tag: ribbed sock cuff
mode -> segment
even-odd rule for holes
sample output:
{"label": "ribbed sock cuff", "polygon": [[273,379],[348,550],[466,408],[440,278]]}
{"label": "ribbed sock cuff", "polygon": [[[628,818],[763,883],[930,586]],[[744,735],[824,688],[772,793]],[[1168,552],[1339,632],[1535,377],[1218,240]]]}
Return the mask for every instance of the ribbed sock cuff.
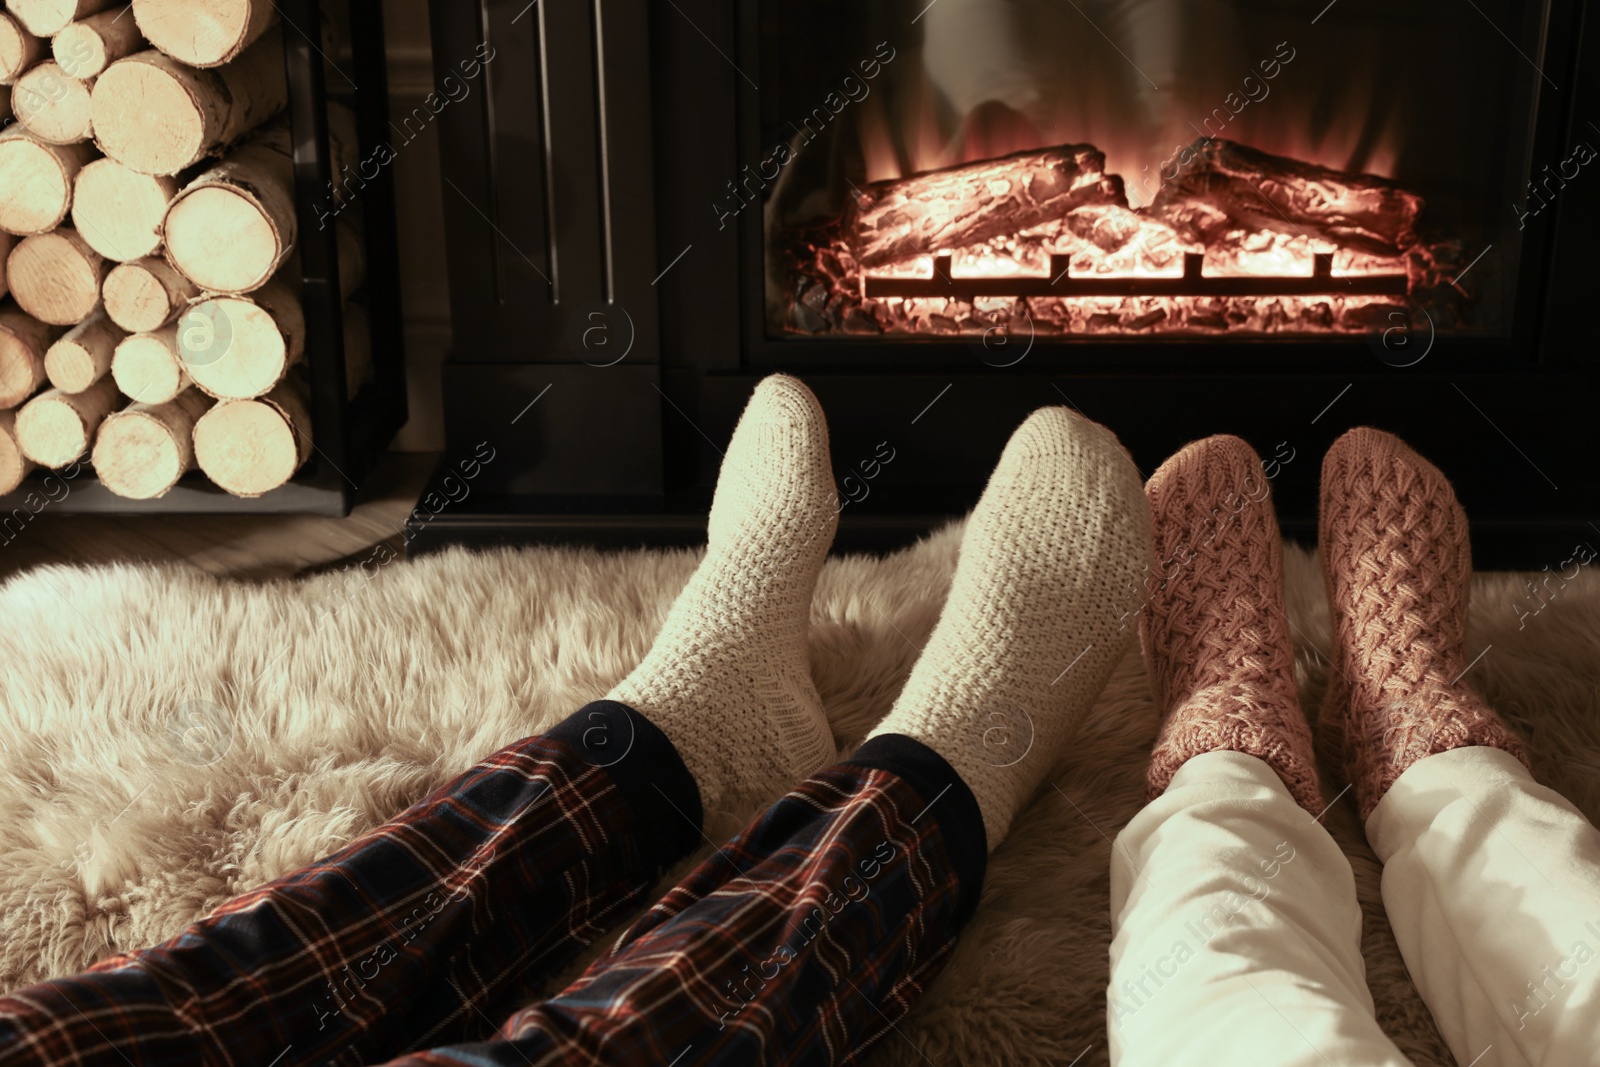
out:
{"label": "ribbed sock cuff", "polygon": [[649,863],[661,871],[689,855],[701,842],[704,819],[698,786],[666,734],[638,711],[617,701],[602,700],[591,702],[547,732],[546,739],[561,742],[584,761],[604,769],[623,796],[636,821],[637,835]]}
{"label": "ribbed sock cuff", "polygon": [[864,743],[845,764],[890,772],[905,781],[925,800],[927,807],[912,820],[933,816],[955,869],[959,887],[959,900],[955,921],[958,929],[966,924],[978,906],[987,864],[987,837],[981,811],[973,792],[943,756],[925,744],[909,736],[891,733],[875,736]]}

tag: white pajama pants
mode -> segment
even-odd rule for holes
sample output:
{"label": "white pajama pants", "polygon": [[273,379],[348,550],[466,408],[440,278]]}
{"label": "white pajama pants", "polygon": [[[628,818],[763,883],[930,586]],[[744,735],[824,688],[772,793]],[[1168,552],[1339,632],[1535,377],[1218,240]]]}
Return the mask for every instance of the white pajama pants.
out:
{"label": "white pajama pants", "polygon": [[[1118,836],[1112,855],[1111,900],[1114,933],[1107,1007],[1113,1065],[1397,1065],[1409,1062],[1377,1026],[1360,948],[1361,919],[1350,865],[1324,828],[1296,804],[1268,764],[1239,752],[1214,752],[1186,762],[1163,795],[1143,809]],[[1410,767],[1369,817],[1366,832],[1384,866],[1382,894],[1402,957],[1460,1067],[1576,1067],[1600,1064],[1600,833],[1564,798],[1535,782],[1515,759],[1497,749],[1472,747],[1432,756]]]}

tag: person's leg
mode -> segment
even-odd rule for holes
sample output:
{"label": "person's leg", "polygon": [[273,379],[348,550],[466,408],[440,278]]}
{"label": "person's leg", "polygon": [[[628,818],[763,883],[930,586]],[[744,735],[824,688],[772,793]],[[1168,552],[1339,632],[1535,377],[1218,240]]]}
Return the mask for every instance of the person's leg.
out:
{"label": "person's leg", "polygon": [[1191,444],[1167,461],[1150,479],[1155,568],[1146,584],[1141,636],[1158,704],[1166,715],[1148,772],[1152,801],[1119,833],[1112,854],[1111,907],[1114,931],[1108,999],[1109,1038],[1113,1064],[1392,1065],[1407,1062],[1377,1025],[1360,950],[1361,919],[1351,866],[1317,820],[1323,809],[1308,726],[1299,708],[1282,594],[1281,543],[1261,466],[1250,447],[1235,437],[1215,437]]}
{"label": "person's leg", "polygon": [[1467,520],[1443,474],[1392,435],[1359,428],[1336,441],[1323,466],[1321,540],[1336,640],[1336,682],[1325,714],[1340,726],[1351,779],[1369,839],[1384,864],[1382,895],[1408,969],[1459,1064],[1600,1064],[1600,834],[1570,802],[1531,778],[1521,743],[1493,710],[1462,681],[1471,666],[1465,643],[1471,564]]}
{"label": "person's leg", "polygon": [[646,708],[643,714],[613,699],[592,703],[544,737],[525,739],[488,758],[411,809],[324,860],[237,898],[166,944],[107,960],[83,975],[47,982],[0,998],[0,1063],[72,1064],[368,1062],[490,1031],[520,988],[554,973],[644,900],[660,873],[703,841],[702,816],[736,793],[777,789],[809,775],[834,757],[833,742],[805,667],[805,627],[812,591],[836,526],[825,426],[813,396],[792,378],[761,383],[730,443],[713,510],[707,556],[671,610],[654,651],[613,694]]}
{"label": "person's leg", "polygon": [[432,1050],[403,1060],[406,1064],[561,1064],[854,1063],[901,1020],[947,961],[957,934],[976,906],[987,856],[1061,754],[1073,720],[1091,705],[1130,638],[1109,606],[1134,577],[1147,551],[1148,508],[1132,463],[1106,430],[1059,408],[1032,415],[1011,439],[968,526],[952,588],[941,619],[894,707],[854,757],[809,779],[675,889],[569,989],[510,1018],[496,1041]]}
{"label": "person's leg", "polygon": [[[113,957],[76,976],[56,979],[0,996],[0,1064],[159,1065],[250,1063],[288,1065],[387,1058],[415,1044],[455,1040],[482,1028],[474,1006],[493,1003],[519,981],[554,972],[642,902],[664,869],[699,845],[696,784],[663,733],[647,720],[615,702],[595,702],[541,737],[527,738],[499,751],[403,813],[323,860],[235,898],[166,944]],[[631,738],[627,776],[603,766],[613,755],[602,739]]]}
{"label": "person's leg", "polygon": [[563,992],[512,1014],[491,1039],[417,1052],[394,1061],[391,1067],[458,1064],[504,1067],[824,1063],[852,1062],[888,1035],[947,963],[957,935],[977,906],[986,862],[981,821],[972,794],[938,753],[905,737],[868,742],[853,759],[822,770],[776,804],[674,888],[604,956]]}
{"label": "person's leg", "polygon": [[1403,1064],[1409,1063],[1378,1026],[1360,948],[1361,918],[1351,867],[1334,840],[1292,796],[1268,763],[1243,752],[1221,749],[1191,758],[1176,772],[1164,793],[1140,812],[1116,838],[1112,859],[1112,959],[1108,1004],[1109,1038],[1113,1065],[1160,1065],[1247,1063],[1261,1067]]}

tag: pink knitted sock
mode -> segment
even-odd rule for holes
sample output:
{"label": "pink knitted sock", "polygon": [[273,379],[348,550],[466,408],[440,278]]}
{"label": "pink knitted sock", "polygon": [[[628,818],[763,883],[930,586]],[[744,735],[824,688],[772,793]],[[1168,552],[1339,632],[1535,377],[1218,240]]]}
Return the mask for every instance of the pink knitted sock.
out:
{"label": "pink knitted sock", "polygon": [[1520,741],[1482,698],[1461,682],[1466,669],[1465,636],[1471,569],[1467,519],[1443,473],[1393,435],[1365,427],[1347,431],[1329,450],[1322,466],[1319,540],[1334,630],[1334,667],[1323,715],[1336,737],[1342,735],[1343,753],[1363,821],[1402,772],[1427,755],[1467,746],[1497,747],[1528,763]]}
{"label": "pink knitted sock", "polygon": [[1150,599],[1141,619],[1141,642],[1165,721],[1152,755],[1148,778],[1151,797],[1163,792],[1180,766],[1194,756],[1221,749],[1254,755],[1271,765],[1298,802],[1315,816],[1323,810],[1310,733],[1299,706],[1283,599],[1280,535],[1259,458],[1245,442],[1234,436],[1215,436],[1188,445],[1164,463],[1145,486],[1152,508],[1156,571],[1147,584]]}

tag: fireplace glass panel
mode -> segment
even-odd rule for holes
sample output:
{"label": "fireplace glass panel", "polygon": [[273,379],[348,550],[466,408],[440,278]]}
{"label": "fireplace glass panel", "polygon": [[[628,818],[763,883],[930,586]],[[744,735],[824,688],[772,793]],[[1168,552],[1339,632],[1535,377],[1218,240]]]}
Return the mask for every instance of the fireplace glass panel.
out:
{"label": "fireplace glass panel", "polygon": [[1439,333],[1493,338],[1510,335],[1522,235],[1592,154],[1583,143],[1542,169],[1529,156],[1537,92],[1554,86],[1537,67],[1545,8],[1512,0],[1334,0],[1333,4],[1198,0],[762,0],[758,154],[725,189],[718,214],[763,213],[767,335],[776,338],[960,337],[1026,325],[1031,334],[1072,338],[1324,337],[1415,327],[1424,316]]}

